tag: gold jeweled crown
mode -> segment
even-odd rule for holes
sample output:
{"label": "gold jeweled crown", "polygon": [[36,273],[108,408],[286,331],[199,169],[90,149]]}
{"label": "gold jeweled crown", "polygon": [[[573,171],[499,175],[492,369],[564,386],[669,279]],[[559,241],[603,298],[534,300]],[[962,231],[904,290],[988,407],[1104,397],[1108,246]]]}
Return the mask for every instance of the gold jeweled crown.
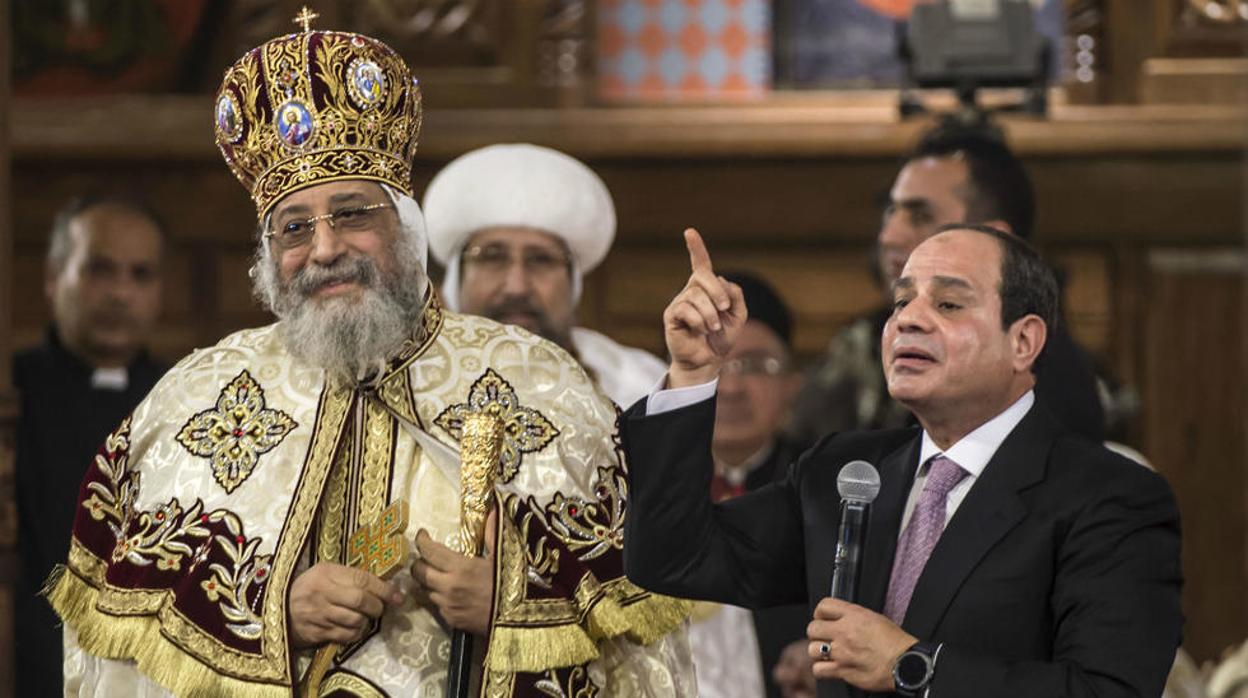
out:
{"label": "gold jeweled crown", "polygon": [[387,183],[411,196],[411,161],[416,151],[422,117],[420,89],[401,57],[380,41],[359,34],[307,30],[311,16],[306,11],[298,21],[304,23],[304,31],[276,38],[248,52],[227,70],[215,101],[215,132],[218,145],[230,169],[251,194],[261,218],[285,195],[316,184],[343,179],[367,179]]}

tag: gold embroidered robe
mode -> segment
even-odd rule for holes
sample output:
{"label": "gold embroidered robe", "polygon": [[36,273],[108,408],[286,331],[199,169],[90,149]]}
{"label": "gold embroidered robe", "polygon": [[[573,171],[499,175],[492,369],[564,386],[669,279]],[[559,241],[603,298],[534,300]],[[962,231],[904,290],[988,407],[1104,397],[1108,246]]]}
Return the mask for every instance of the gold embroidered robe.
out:
{"label": "gold embroidered robe", "polygon": [[[424,338],[407,346],[375,387],[350,389],[327,383],[322,372],[289,356],[274,326],[239,332],[180,361],[104,445],[85,477],[67,566],[49,585],[49,599],[66,624],[66,684],[83,695],[179,693],[199,695],[290,696],[310,655],[292,650],[285,604],[293,578],[315,560],[344,561],[346,535],[397,498],[408,499],[411,515],[405,537],[409,547],[421,527],[448,545],[458,528],[458,440],[460,420],[467,411],[494,410],[507,423],[497,487],[500,510],[495,568],[495,598],[481,696],[683,696],[696,694],[684,627],[688,604],[644,592],[624,579],[621,554],[627,490],[613,407],[563,350],[520,329],[429,306],[424,316]],[[322,686],[322,695],[442,696],[450,639],[433,617],[411,600],[387,612],[362,641],[342,650]],[[405,568],[394,581],[409,588],[410,572]]]}

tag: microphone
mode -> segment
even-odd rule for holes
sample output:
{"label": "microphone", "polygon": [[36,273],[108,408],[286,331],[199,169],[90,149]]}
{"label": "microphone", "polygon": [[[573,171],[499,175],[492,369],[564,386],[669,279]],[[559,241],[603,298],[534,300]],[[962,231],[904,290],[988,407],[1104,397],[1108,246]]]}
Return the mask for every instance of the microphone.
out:
{"label": "microphone", "polygon": [[880,481],[878,472],[874,466],[862,459],[848,462],[840,471],[837,480],[837,489],[842,499],[840,524],[838,532],[831,585],[830,597],[856,603],[863,551],[865,544],[870,505],[879,493]]}

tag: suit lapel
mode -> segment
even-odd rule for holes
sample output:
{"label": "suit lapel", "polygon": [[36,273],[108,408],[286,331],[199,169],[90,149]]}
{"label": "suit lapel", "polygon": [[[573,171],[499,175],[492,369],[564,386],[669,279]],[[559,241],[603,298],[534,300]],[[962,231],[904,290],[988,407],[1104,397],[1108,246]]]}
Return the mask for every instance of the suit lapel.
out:
{"label": "suit lapel", "polygon": [[921,440],[916,431],[916,437],[884,458],[880,463],[881,489],[871,508],[860,588],[859,605],[878,611],[882,609],[886,595],[899,533],[900,520],[914,479]]}
{"label": "suit lapel", "polygon": [[1045,466],[1055,430],[1051,420],[1037,404],[1007,437],[946,526],[918,581],[903,624],[907,631],[919,637],[932,638],[939,623],[960,587],[982,558],[1004,535],[1024,518],[1027,510],[1017,492],[1044,479]]}

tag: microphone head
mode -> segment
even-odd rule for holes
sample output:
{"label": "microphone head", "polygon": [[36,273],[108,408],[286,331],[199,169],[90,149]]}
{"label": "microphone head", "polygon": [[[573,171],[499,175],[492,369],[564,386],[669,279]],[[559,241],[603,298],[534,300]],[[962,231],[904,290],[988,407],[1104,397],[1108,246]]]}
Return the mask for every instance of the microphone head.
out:
{"label": "microphone head", "polygon": [[848,463],[840,470],[837,480],[837,486],[840,496],[845,500],[869,504],[877,497],[880,489],[880,478],[878,472],[874,466],[864,460],[856,460]]}

